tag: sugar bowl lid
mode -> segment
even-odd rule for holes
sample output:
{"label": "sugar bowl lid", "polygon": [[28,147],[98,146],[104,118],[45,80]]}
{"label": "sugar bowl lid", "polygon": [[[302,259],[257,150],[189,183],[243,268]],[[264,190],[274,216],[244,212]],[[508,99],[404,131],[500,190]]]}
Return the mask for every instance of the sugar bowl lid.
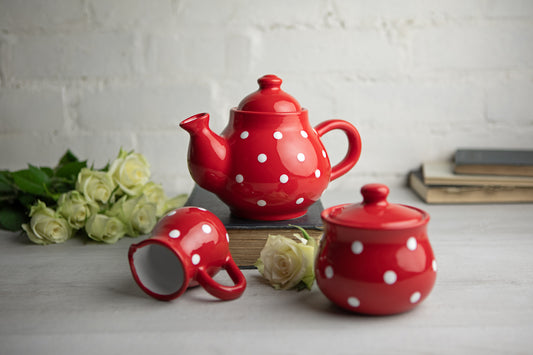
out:
{"label": "sugar bowl lid", "polygon": [[284,113],[301,112],[301,107],[296,99],[281,89],[282,79],[275,75],[269,74],[258,79],[259,89],[245,97],[238,105],[237,109],[241,111],[261,112],[280,113]]}
{"label": "sugar bowl lid", "polygon": [[380,184],[367,184],[360,189],[363,196],[363,203],[337,205],[326,209],[322,212],[321,216],[324,221],[332,224],[361,229],[388,230],[394,230],[418,227],[425,224],[429,221],[429,214],[422,210],[414,207],[398,204],[392,204],[387,201],[387,197],[389,193],[389,189],[386,185]]}

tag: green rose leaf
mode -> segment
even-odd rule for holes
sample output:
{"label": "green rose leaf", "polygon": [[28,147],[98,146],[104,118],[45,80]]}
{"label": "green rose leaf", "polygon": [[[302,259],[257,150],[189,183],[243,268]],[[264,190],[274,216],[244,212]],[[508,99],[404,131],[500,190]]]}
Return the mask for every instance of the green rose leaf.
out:
{"label": "green rose leaf", "polygon": [[7,230],[12,231],[17,231],[21,230],[21,225],[27,221],[27,218],[24,210],[4,208],[0,209],[0,227]]}
{"label": "green rose leaf", "polygon": [[77,162],[79,161],[77,157],[69,150],[68,149],[62,157],[61,157],[59,161],[58,166],[62,166],[68,164],[68,163]]}
{"label": "green rose leaf", "polygon": [[29,168],[24,170],[20,170],[12,173],[13,179],[15,184],[21,191],[37,195],[43,196],[47,196],[46,185],[49,182],[50,178],[46,172],[42,170],[35,166],[29,165]]}
{"label": "green rose leaf", "polygon": [[60,166],[56,169],[55,174],[58,177],[62,178],[75,180],[75,179],[82,168],[86,168],[88,166],[87,165],[86,161],[78,162],[80,161],[76,161],[74,162],[70,162]]}
{"label": "green rose leaf", "polygon": [[12,180],[11,173],[7,171],[0,171],[0,193],[5,194],[5,193],[14,192],[15,190]]}

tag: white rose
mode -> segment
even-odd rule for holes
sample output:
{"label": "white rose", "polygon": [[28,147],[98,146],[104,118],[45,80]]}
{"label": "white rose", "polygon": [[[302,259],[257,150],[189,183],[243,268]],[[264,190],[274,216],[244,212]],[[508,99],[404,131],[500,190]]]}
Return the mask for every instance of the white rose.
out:
{"label": "white rose", "polygon": [[91,239],[109,244],[115,243],[116,242],[125,235],[126,229],[124,223],[117,218],[108,216],[103,214],[95,214],[88,219],[85,228],[87,234]]}
{"label": "white rose", "polygon": [[89,202],[79,191],[73,190],[61,195],[58,200],[58,204],[57,213],[64,217],[72,228],[79,229],[83,227],[87,219],[97,210],[98,206],[94,203]]}
{"label": "white rose", "polygon": [[149,164],[145,157],[141,154],[131,152],[129,153],[121,149],[117,158],[111,165],[109,169],[109,173],[113,179],[120,187],[122,191],[131,196],[134,196],[139,194],[145,184],[149,181],[151,173]]}
{"label": "white rose", "polygon": [[104,204],[109,201],[116,186],[108,173],[100,171],[96,171],[86,168],[82,168],[78,175],[76,185],[76,190],[82,193],[89,202],[94,202]]}
{"label": "white rose", "polygon": [[279,289],[289,289],[296,286],[303,281],[306,287],[310,288],[314,280],[314,268],[315,246],[313,243],[304,244],[304,241],[298,243],[290,238],[279,235],[269,235],[265,245],[260,254],[260,256],[255,265],[260,273],[267,279],[274,288]]}
{"label": "white rose", "polygon": [[133,237],[142,234],[146,234],[150,233],[157,222],[156,211],[157,208],[155,204],[149,201],[145,195],[141,195],[134,198],[128,198],[128,196],[123,196],[117,203],[116,202],[108,213],[108,215],[117,217],[126,225],[126,234]]}
{"label": "white rose", "polygon": [[38,203],[31,207],[30,214],[31,219],[29,224],[23,224],[22,227],[27,234],[28,238],[34,243],[43,245],[64,242],[73,236],[73,231],[66,220],[60,216],[54,211],[46,206],[42,201],[38,201]]}

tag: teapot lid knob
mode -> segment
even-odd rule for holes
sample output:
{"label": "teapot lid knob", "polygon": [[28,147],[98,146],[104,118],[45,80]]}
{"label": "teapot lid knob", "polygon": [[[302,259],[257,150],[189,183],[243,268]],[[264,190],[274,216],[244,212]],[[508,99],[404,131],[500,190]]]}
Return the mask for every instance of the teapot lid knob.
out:
{"label": "teapot lid knob", "polygon": [[288,113],[298,113],[302,110],[300,105],[296,99],[281,89],[282,79],[277,76],[272,74],[262,76],[257,81],[259,85],[259,89],[245,97],[237,106],[237,110],[252,112]]}
{"label": "teapot lid knob", "polygon": [[263,76],[257,80],[257,81],[259,85],[260,89],[280,89],[281,83],[282,83],[282,79],[277,76],[272,74],[268,74]]}

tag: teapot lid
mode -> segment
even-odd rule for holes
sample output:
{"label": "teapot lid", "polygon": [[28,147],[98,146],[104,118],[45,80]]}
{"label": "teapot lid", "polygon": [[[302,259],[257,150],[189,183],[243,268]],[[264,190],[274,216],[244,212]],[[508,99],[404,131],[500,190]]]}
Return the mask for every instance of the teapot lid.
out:
{"label": "teapot lid", "polygon": [[275,75],[269,74],[258,79],[259,89],[245,97],[238,105],[237,109],[242,111],[263,112],[286,113],[299,112],[301,111],[301,107],[297,100],[285,92],[280,87],[283,80]]}
{"label": "teapot lid", "polygon": [[387,230],[396,230],[417,227],[426,224],[429,220],[429,215],[424,211],[414,207],[398,204],[389,203],[387,200],[389,189],[386,185],[380,184],[367,184],[360,189],[363,196],[363,202],[355,204],[347,204],[331,207],[323,211],[321,215],[323,220],[329,223],[333,224],[362,229]]}

